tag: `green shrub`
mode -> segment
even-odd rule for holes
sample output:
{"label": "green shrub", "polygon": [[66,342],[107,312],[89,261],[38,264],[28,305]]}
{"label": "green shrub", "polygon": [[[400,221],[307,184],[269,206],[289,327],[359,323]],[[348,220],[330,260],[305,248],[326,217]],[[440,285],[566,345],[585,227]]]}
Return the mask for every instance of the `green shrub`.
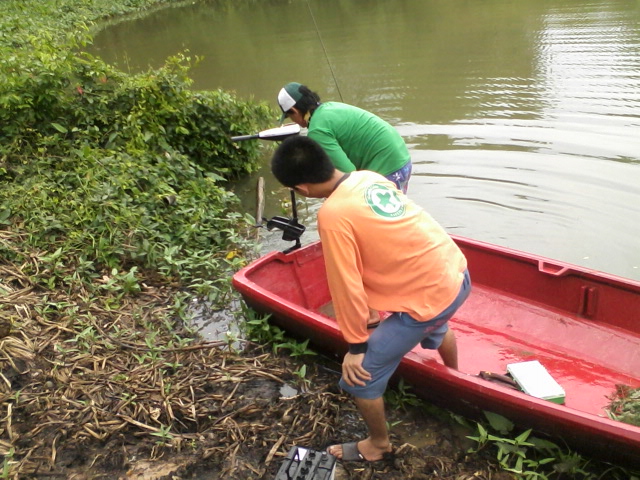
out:
{"label": "green shrub", "polygon": [[[39,11],[36,4],[24,30],[8,29],[16,34],[12,44],[4,35],[0,40],[0,223],[16,234],[13,238],[47,254],[42,257],[47,265],[34,268],[39,274],[35,281],[50,288],[67,288],[71,282],[91,283],[101,271],[152,271],[187,287],[194,286],[200,294],[217,297],[224,282],[229,283],[226,272],[243,261],[240,252],[249,247],[243,234],[248,222],[239,212],[239,200],[225,188],[226,182],[256,169],[260,160],[259,142],[232,143],[229,137],[263,129],[275,116],[267,105],[242,101],[223,91],[192,91],[188,71],[194,61],[184,54],[168,59],[163,68],[131,76],[119,71],[81,50],[90,39],[84,24],[64,36],[45,25],[38,35],[32,33]],[[19,2],[8,2],[0,10],[20,16]],[[13,252],[22,250],[1,247],[5,258],[20,261]],[[9,14],[0,23],[18,25]],[[44,1],[42,9],[53,3]]]}

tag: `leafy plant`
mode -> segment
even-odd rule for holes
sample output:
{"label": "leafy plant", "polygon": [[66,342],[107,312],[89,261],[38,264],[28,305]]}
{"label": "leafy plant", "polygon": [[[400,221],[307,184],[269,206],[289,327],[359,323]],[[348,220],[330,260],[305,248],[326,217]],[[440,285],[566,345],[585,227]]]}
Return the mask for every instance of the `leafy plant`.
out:
{"label": "leafy plant", "polygon": [[165,445],[169,444],[174,437],[171,431],[171,426],[160,425],[160,429],[156,432],[152,432],[151,435],[159,437],[158,444],[161,445]]}
{"label": "leafy plant", "polygon": [[397,385],[393,388],[387,389],[384,394],[384,399],[386,404],[395,409],[406,409],[411,406],[412,407],[421,406],[425,403],[410,391],[411,387],[405,384],[404,379],[400,379]]}
{"label": "leafy plant", "polygon": [[13,463],[13,459],[15,452],[15,450],[12,446],[4,456],[2,466],[2,472],[0,478],[7,479],[5,478],[10,478],[11,464]]}
{"label": "leafy plant", "polygon": [[268,322],[270,315],[261,316],[254,311],[244,306],[241,309],[242,314],[246,320],[241,325],[242,329],[249,340],[263,344],[268,344],[281,341],[284,337],[284,332],[280,329]]}
{"label": "leafy plant", "polygon": [[604,479],[611,480],[637,480],[637,474],[620,467],[615,467],[604,463],[597,465],[575,452],[565,449],[550,441],[533,435],[531,429],[516,434],[514,424],[506,418],[491,412],[484,412],[488,424],[476,423],[477,435],[467,437],[476,442],[478,446],[468,451],[473,453],[488,449],[495,451],[496,459],[503,470],[510,472],[519,480],[549,480],[569,478],[573,479],[594,480]]}
{"label": "leafy plant", "polygon": [[317,353],[308,347],[309,339],[305,340],[304,342],[300,342],[293,340],[289,339],[288,341],[279,343],[274,346],[276,352],[277,351],[283,349],[288,351],[290,356],[294,357],[301,356],[310,356],[317,355]]}
{"label": "leafy plant", "polygon": [[307,367],[304,363],[299,369],[293,372],[295,376],[297,376],[304,386],[307,387],[311,384],[311,380],[307,377]]}
{"label": "leafy plant", "polygon": [[609,417],[615,420],[631,424],[631,425],[640,426],[640,388],[633,389],[626,385],[617,385],[615,394],[611,397],[611,403],[607,411]]}

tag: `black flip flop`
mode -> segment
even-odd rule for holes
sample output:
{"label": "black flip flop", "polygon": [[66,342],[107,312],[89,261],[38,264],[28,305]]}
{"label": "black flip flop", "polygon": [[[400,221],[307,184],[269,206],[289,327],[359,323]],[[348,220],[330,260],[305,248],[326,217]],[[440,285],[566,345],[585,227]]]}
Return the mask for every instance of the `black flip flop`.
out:
{"label": "black flip flop", "polygon": [[377,460],[369,460],[364,457],[359,450],[357,446],[358,442],[355,441],[342,444],[342,456],[341,461],[352,462],[368,462],[373,463],[388,460],[392,454],[392,452],[384,452],[383,457]]}
{"label": "black flip flop", "polygon": [[357,446],[357,442],[351,442],[342,444],[342,456],[341,461],[353,461],[364,462],[368,461],[360,452]]}

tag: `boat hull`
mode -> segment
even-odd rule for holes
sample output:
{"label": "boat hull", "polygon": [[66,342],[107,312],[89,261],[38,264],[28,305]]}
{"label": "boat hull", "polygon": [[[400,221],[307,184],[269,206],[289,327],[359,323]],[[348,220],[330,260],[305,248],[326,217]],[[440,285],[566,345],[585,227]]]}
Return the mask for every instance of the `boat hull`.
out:
{"label": "boat hull", "polygon": [[[418,347],[407,354],[393,379],[403,378],[418,396],[454,411],[473,416],[485,410],[501,414],[518,424],[563,440],[582,453],[629,465],[640,466],[640,427],[608,419],[606,409],[618,385],[640,388],[640,283],[513,250],[454,236],[467,258],[473,286],[471,296],[450,322],[458,342],[460,367],[458,371],[445,367],[435,352]],[[346,345],[330,312],[330,302],[321,244],[316,242],[287,254],[274,251],[234,274],[233,284],[248,305],[260,313],[271,314],[274,322],[292,334],[310,340],[323,352],[340,355],[346,351]],[[504,374],[508,364],[537,359],[566,391],[566,403],[562,405],[534,397],[480,377],[481,370]]]}

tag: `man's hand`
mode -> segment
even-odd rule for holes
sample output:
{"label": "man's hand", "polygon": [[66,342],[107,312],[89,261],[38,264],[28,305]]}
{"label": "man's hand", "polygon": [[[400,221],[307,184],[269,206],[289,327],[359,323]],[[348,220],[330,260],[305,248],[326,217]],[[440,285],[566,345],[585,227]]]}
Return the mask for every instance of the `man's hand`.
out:
{"label": "man's hand", "polygon": [[366,380],[371,380],[371,375],[361,366],[365,356],[365,354],[355,354],[347,353],[344,358],[342,365],[342,377],[349,386],[359,385],[357,386],[364,386]]}

